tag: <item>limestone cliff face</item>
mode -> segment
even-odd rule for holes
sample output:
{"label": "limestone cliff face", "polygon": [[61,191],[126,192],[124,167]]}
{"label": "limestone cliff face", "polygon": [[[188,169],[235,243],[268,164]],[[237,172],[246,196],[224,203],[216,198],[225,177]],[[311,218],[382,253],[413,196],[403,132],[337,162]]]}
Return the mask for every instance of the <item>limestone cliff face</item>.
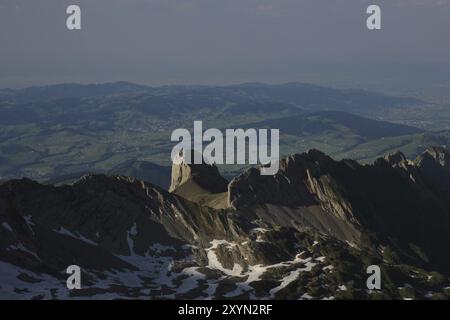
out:
{"label": "limestone cliff face", "polygon": [[440,166],[445,169],[450,170],[450,151],[442,147],[432,147],[430,148],[429,148],[421,155],[416,159],[416,163],[420,166],[422,165],[422,166],[427,162],[431,164],[433,163]]}
{"label": "limestone cliff face", "polygon": [[447,149],[440,147],[434,147],[428,149],[414,161],[416,165],[430,183],[436,185],[440,188],[443,193],[450,197],[450,153]]}
{"label": "limestone cliff face", "polygon": [[168,192],[174,192],[186,183],[194,183],[205,191],[203,192],[218,193],[225,192],[227,189],[228,181],[221,176],[217,167],[217,166],[208,164],[204,162],[201,164],[188,164],[181,155],[178,155],[172,166],[172,171],[171,184]]}
{"label": "limestone cliff face", "polygon": [[[317,150],[311,150],[306,153],[290,156],[280,161],[280,168],[277,174],[273,176],[262,176],[258,168],[252,168],[232,180],[228,187],[229,193],[228,197],[229,205],[234,208],[247,207],[259,204],[267,203],[292,207],[305,207],[319,205],[331,210],[343,219],[351,219],[352,215],[352,211],[351,204],[347,201],[339,188],[339,182],[334,178],[332,174],[335,169],[338,170],[340,165],[329,157]],[[349,165],[357,165],[348,161],[344,166]]]}

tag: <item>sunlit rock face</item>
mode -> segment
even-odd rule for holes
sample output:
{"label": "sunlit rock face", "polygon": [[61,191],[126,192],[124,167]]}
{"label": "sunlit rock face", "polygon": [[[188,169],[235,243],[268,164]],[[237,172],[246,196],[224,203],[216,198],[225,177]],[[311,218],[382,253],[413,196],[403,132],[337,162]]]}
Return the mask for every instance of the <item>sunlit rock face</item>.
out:
{"label": "sunlit rock face", "polygon": [[186,183],[191,181],[195,183],[206,191],[213,193],[218,193],[227,191],[227,180],[221,176],[216,165],[209,163],[207,159],[203,159],[201,154],[202,164],[193,164],[195,155],[193,151],[191,154],[191,161],[186,161],[182,153],[178,154],[173,160],[171,185],[168,191],[172,192],[176,191],[179,187]]}

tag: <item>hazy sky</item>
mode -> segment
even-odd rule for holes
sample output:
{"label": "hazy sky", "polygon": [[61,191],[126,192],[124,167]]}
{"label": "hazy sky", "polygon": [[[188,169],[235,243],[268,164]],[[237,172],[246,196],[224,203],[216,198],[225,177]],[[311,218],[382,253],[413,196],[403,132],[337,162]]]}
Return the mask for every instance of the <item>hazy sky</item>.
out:
{"label": "hazy sky", "polygon": [[[450,65],[450,0],[391,0],[385,1],[343,0],[85,0],[0,0],[0,87],[63,82],[97,82],[125,80],[156,85],[174,83],[216,84],[251,81],[271,82],[300,81],[317,78],[337,78],[355,74],[362,76],[372,73],[387,77],[398,67],[407,70],[411,64],[432,75],[449,71],[441,67]],[[82,8],[82,31],[68,31],[66,27],[66,6],[77,3]],[[370,31],[366,29],[366,9],[369,4],[379,4],[382,9],[382,31]]]}

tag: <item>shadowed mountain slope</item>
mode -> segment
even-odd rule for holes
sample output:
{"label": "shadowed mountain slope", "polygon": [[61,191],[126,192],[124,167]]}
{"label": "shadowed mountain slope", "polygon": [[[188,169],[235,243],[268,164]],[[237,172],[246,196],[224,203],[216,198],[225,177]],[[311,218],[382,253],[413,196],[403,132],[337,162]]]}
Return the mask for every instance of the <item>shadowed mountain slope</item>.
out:
{"label": "shadowed mountain slope", "polygon": [[[400,153],[389,155],[365,167],[352,160],[336,161],[316,150],[284,158],[281,162],[280,170],[274,177],[260,176],[257,168],[247,170],[230,182],[226,192],[230,206],[219,210],[177,194],[178,189],[195,181],[221,181],[221,191],[226,184],[213,167],[196,168],[174,167],[173,194],[141,180],[121,176],[88,175],[69,186],[42,185],[27,179],[0,182],[0,297],[62,299],[78,297],[113,298],[237,298],[248,299],[271,298],[303,299],[308,298],[376,298],[397,299],[412,296],[420,299],[431,294],[445,299],[449,273],[448,234],[450,230],[448,187],[448,150],[433,147],[415,161],[408,160]],[[384,289],[380,292],[368,292],[365,287],[366,267],[373,264],[381,265],[383,271]],[[82,290],[68,291],[65,286],[65,267],[78,264],[83,270]],[[413,293],[401,289],[407,281],[416,289]]]}

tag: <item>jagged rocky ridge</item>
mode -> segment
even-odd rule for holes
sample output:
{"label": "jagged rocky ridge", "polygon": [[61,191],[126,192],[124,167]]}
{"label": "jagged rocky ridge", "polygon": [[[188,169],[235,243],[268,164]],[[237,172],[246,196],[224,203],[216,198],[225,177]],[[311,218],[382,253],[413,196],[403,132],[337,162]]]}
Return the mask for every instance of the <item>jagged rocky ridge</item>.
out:
{"label": "jagged rocky ridge", "polygon": [[[450,227],[450,171],[448,151],[442,148],[431,148],[413,161],[409,161],[400,153],[389,155],[382,159],[378,159],[373,165],[361,165],[352,160],[335,161],[321,152],[313,150],[305,154],[290,156],[280,161],[280,171],[274,176],[264,176],[259,174],[258,168],[252,168],[230,182],[228,195],[230,205],[235,208],[254,207],[270,204],[278,207],[299,208],[320,207],[327,216],[327,222],[331,219],[348,222],[352,228],[362,231],[376,233],[377,240],[394,245],[417,263],[430,263],[436,267],[450,270],[450,252],[442,249],[449,245],[448,234]],[[352,241],[347,235],[332,234],[343,240]],[[337,228],[327,226],[333,233]]]}
{"label": "jagged rocky ridge", "polygon": [[[449,152],[442,148],[432,148],[412,162],[399,153],[387,156],[371,165],[361,165],[352,160],[336,161],[316,150],[282,159],[279,173],[272,177],[260,176],[257,168],[251,168],[227,184],[214,167],[178,165],[174,167],[171,193],[146,182],[122,176],[87,175],[72,185],[58,187],[40,184],[26,179],[5,181],[0,183],[0,298],[95,298],[100,299],[123,298],[163,299],[180,298],[241,298],[245,299],[274,298],[297,299],[396,298],[449,298],[450,253],[447,235],[450,231]],[[379,264],[383,271],[383,291],[371,291],[366,288],[366,266]],[[82,268],[82,289],[69,291],[65,285],[65,268],[74,263]],[[213,201],[191,197],[188,191],[196,189],[214,196]],[[215,208],[217,197],[224,197],[226,205]]]}

